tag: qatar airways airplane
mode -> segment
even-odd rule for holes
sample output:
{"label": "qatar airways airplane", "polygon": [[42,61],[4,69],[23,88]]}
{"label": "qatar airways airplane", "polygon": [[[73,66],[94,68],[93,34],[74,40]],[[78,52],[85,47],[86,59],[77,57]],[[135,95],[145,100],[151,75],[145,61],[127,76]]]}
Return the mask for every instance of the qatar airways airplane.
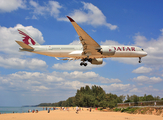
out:
{"label": "qatar airways airplane", "polygon": [[21,52],[22,51],[26,51],[38,54],[54,57],[58,60],[60,59],[58,57],[64,58],[59,60],[75,60],[80,59],[81,61],[80,65],[87,66],[87,62],[86,61],[90,62],[91,64],[100,65],[103,63],[103,58],[116,57],[135,57],[139,58],[139,63],[141,63],[141,58],[147,55],[147,54],[144,50],[139,47],[134,46],[116,45],[100,45],[85,32],[71,17],[67,16],[68,20],[69,19],[76,31],[79,36],[79,40],[80,38],[81,45],[41,45],[30,36],[26,31],[22,29],[18,29],[19,33],[21,36],[22,37],[22,41],[16,41],[21,47],[19,48]]}

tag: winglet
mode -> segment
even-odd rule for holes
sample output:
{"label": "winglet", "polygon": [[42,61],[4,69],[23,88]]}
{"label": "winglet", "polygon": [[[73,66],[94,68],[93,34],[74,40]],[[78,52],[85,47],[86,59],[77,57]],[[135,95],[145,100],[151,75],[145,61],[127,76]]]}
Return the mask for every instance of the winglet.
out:
{"label": "winglet", "polygon": [[71,17],[67,16],[67,17],[70,21],[71,22],[75,22]]}

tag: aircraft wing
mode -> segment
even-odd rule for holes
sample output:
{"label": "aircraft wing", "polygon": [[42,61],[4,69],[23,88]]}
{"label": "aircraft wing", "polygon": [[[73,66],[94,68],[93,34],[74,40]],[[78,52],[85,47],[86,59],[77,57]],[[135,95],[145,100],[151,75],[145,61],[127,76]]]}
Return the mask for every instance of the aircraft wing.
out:
{"label": "aircraft wing", "polygon": [[92,38],[75,22],[71,17],[67,16],[68,20],[69,19],[76,31],[79,36],[79,38],[83,46],[83,53],[81,54],[88,56],[101,55],[101,53],[99,52],[101,49],[100,45]]}

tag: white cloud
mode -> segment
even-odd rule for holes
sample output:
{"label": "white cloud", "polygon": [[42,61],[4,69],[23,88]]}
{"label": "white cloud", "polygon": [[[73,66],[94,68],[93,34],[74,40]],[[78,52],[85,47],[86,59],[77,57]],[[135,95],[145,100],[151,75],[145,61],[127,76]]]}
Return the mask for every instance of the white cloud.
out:
{"label": "white cloud", "polygon": [[101,82],[102,83],[106,83],[104,84],[111,83],[120,83],[122,81],[118,79],[112,79],[114,78],[109,79],[109,78],[100,77],[99,79]]}
{"label": "white cloud", "polygon": [[55,82],[59,82],[65,80],[61,78],[61,77],[54,73],[50,74],[51,73],[47,74],[38,72],[32,72],[21,71],[14,73],[8,76],[14,79],[28,80],[29,82],[29,80],[32,81],[36,81],[40,83],[41,82],[49,82],[47,83]]}
{"label": "white cloud", "polygon": [[163,36],[163,29],[160,30],[162,33]]}
{"label": "white cloud", "polygon": [[138,64],[139,59],[137,58],[108,58],[113,61],[117,61],[121,63],[131,64],[134,65]]}
{"label": "white cloud", "polygon": [[105,42],[101,41],[100,44],[103,45],[123,45],[121,44],[116,41],[110,40],[106,40]]}
{"label": "white cloud", "polygon": [[135,94],[141,96],[145,94],[148,94],[146,95],[151,94],[154,96],[163,96],[162,92],[163,94],[163,90],[158,90],[160,89],[153,88],[153,86],[149,86],[147,87],[137,88],[135,87],[129,91],[130,96],[131,95]]}
{"label": "white cloud", "polygon": [[[136,45],[141,47],[149,54],[144,58],[143,59],[143,63],[147,64],[148,65],[162,66],[163,64],[163,46],[162,48],[163,44],[163,34],[162,34],[156,39],[147,40],[147,38],[146,37],[141,35],[138,33],[134,36],[135,44]],[[161,31],[162,33],[162,30]]]}
{"label": "white cloud", "polygon": [[107,81],[107,83],[112,83],[121,82],[120,80],[116,79],[110,79],[102,77],[97,74],[93,72],[84,72],[86,73],[75,71],[70,73],[66,72],[57,72],[55,71],[51,73],[30,72],[28,72],[24,71],[20,71],[15,73],[0,77],[0,87],[3,89],[18,91],[29,91],[27,92],[35,91],[50,90],[54,90],[58,89],[60,90],[64,90],[66,89],[67,91],[71,90],[75,90],[75,91],[81,87],[88,85],[91,87],[92,83],[87,83],[88,81],[101,83],[99,82]]}
{"label": "white cloud", "polygon": [[[22,92],[23,90],[23,94],[27,94],[26,93],[37,96],[48,96],[56,94],[56,95],[61,94],[63,95],[61,96],[66,96],[64,100],[71,96],[74,96],[77,89],[80,89],[80,87],[84,87],[85,85],[89,85],[90,87],[93,85],[97,85],[102,87],[106,92],[107,93],[115,93],[119,95],[124,94],[141,94],[139,95],[146,94],[156,94],[162,96],[162,90],[156,89],[151,86],[147,87],[138,88],[134,85],[130,84],[120,84],[113,82],[108,82],[114,84],[102,85],[102,83],[104,80],[114,80],[107,78],[103,78],[96,73],[92,72],[85,72],[85,73],[77,71],[71,72],[70,73],[66,72],[57,72],[55,71],[51,73],[30,72],[22,71],[20,71],[15,73],[7,75],[4,75],[0,77],[0,89],[9,91]],[[66,92],[62,92],[65,91],[66,89]],[[98,84],[95,83],[98,82]],[[84,80],[83,78],[84,75]],[[156,78],[151,78],[154,79]]]}
{"label": "white cloud", "polygon": [[32,90],[30,91],[36,91],[36,92],[44,90],[42,91],[50,89],[46,87],[42,85],[43,86],[36,86],[32,87]]}
{"label": "white cloud", "polygon": [[[114,30],[118,28],[117,25],[113,25],[109,23],[107,23],[106,18],[100,9],[96,6],[91,3],[82,2],[83,4],[84,5],[82,9],[75,10],[71,13],[70,14],[71,17],[78,23],[85,23],[90,24],[94,26],[105,26],[112,30]],[[58,20],[68,21],[68,19],[64,18],[58,18]]]}
{"label": "white cloud", "polygon": [[63,76],[65,76],[65,78],[70,79],[72,79],[80,81],[90,81],[94,82],[109,83],[118,83],[122,81],[118,79],[112,79],[114,78],[108,79],[110,78],[105,78],[101,76],[100,75],[95,73],[96,72],[87,72],[83,73],[85,72],[73,71],[75,72],[67,73],[69,72],[65,72],[64,71]]}
{"label": "white cloud", "polygon": [[63,8],[62,7],[57,1],[49,1],[50,9],[51,16],[55,17],[53,18],[58,17],[59,12],[60,13],[59,9]]}
{"label": "white cloud", "polygon": [[[31,2],[29,2],[32,7],[33,5],[34,9],[33,14],[38,15],[44,15],[49,14],[55,18],[57,18],[60,12],[59,9],[63,8],[62,7],[59,3],[60,2],[54,1],[48,1],[48,3],[47,3],[43,6],[40,5],[36,2],[32,0],[29,1]],[[37,18],[36,15],[35,18]]]}
{"label": "white cloud", "polygon": [[62,82],[57,85],[63,86],[62,90],[63,89],[68,90],[74,90],[81,89],[79,88],[87,85],[89,85],[91,88],[92,84],[88,83],[85,83],[77,81],[65,81],[67,82]]}
{"label": "white cloud", "polygon": [[39,70],[45,70],[47,67],[47,65],[45,61],[33,58],[34,59],[28,59],[12,58],[6,58],[0,57],[0,67],[8,68],[17,69],[24,69]]}
{"label": "white cloud", "polygon": [[68,45],[82,45],[80,41],[81,40],[76,40],[71,43]]}
{"label": "white cloud", "polygon": [[22,41],[22,40],[17,30],[17,28],[22,28],[26,30],[34,39],[40,43],[43,43],[44,41],[42,35],[42,33],[37,29],[32,26],[26,26],[26,27],[20,24],[18,24],[14,27],[9,27],[11,28],[3,27],[0,26],[0,52],[3,52],[8,54],[9,55],[13,56],[17,55],[21,55],[25,54],[28,55],[32,53],[23,52],[19,52],[19,46],[15,41],[15,40]]}
{"label": "white cloud", "polygon": [[133,88],[133,85],[129,84],[121,84],[113,83],[115,84],[107,85],[101,85],[101,86],[107,93],[114,92],[121,92],[122,93],[127,91]]}
{"label": "white cloud", "polygon": [[133,78],[133,81],[140,83],[151,84],[158,83],[163,81],[163,79],[162,79],[159,77],[151,77],[143,76],[139,76],[135,78]]}
{"label": "white cloud", "polygon": [[134,73],[150,73],[152,70],[152,68],[149,68],[142,66],[132,71]]}
{"label": "white cloud", "polygon": [[49,77],[47,77],[51,74],[46,74],[38,72],[30,72],[21,71],[5,76],[4,76],[0,78],[0,85],[3,89],[7,90],[16,91],[33,92],[34,90],[35,92],[49,90],[57,87],[58,88],[56,84],[52,82],[58,81],[59,77],[58,78],[54,76],[54,80],[53,81],[49,81]]}
{"label": "white cloud", "polygon": [[[69,15],[78,23],[85,23],[90,24],[94,26],[105,26],[112,30],[114,30],[118,28],[117,25],[113,25],[111,24],[106,21],[106,17],[99,8],[91,3],[82,2],[83,6],[83,8],[75,10]],[[43,3],[45,4],[41,6],[39,3],[32,0],[29,1],[30,5],[34,8],[33,12],[34,16],[33,15],[32,19],[37,19],[39,18],[35,15],[47,16],[45,15],[49,14],[55,18],[60,21],[68,21],[68,19],[64,17],[60,17],[59,15],[60,13],[60,9],[63,8],[60,4],[59,2],[55,1],[48,1],[48,3]],[[30,19],[30,17],[26,17],[26,19]]]}
{"label": "white cloud", "polygon": [[163,96],[163,90],[160,90],[156,88],[153,88],[153,86],[143,87],[139,87],[139,88],[134,85],[130,84],[112,84],[110,85],[105,85],[101,86],[106,92],[107,93],[113,93],[119,95],[123,95],[121,94],[126,95],[128,94],[129,95],[137,94],[135,95],[141,96],[145,94],[152,94],[154,96],[158,96],[156,95]]}
{"label": "white cloud", "polygon": [[[47,67],[47,65],[45,61],[33,58],[34,59],[26,59],[18,58],[22,55],[32,55],[32,53],[26,52],[19,52],[19,47],[20,47],[15,41],[15,40],[19,41],[23,41],[22,40],[17,30],[17,28],[22,28],[26,30],[34,39],[40,43],[43,43],[44,41],[42,35],[42,33],[37,29],[31,26],[26,26],[26,27],[20,24],[18,24],[14,27],[10,27],[10,28],[0,26],[0,50],[1,54],[0,61],[0,66],[6,68],[19,69],[23,69],[40,70],[45,70]],[[6,54],[3,54],[4,53]]]}
{"label": "white cloud", "polygon": [[34,15],[33,14],[32,19],[39,19]]}
{"label": "white cloud", "polygon": [[19,8],[26,8],[25,1],[26,0],[0,0],[0,12],[10,12],[18,9]]}
{"label": "white cloud", "polygon": [[73,61],[75,60],[70,60],[72,61],[69,61],[65,63],[60,63],[54,64],[52,68],[59,70],[77,70],[82,71],[91,70],[93,68],[102,67],[106,64],[104,61],[102,65],[91,65],[93,64],[89,63],[88,64],[85,68],[84,66],[80,66],[80,62],[82,61],[77,60]]}

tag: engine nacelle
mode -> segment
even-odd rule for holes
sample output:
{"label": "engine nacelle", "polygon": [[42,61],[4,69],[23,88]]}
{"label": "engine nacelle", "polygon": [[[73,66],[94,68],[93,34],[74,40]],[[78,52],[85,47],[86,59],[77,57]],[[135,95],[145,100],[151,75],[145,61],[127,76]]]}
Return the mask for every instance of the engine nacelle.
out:
{"label": "engine nacelle", "polygon": [[115,49],[110,47],[104,46],[103,46],[101,50],[102,55],[104,55],[111,56],[115,54]]}
{"label": "engine nacelle", "polygon": [[103,59],[101,58],[95,58],[97,59],[92,59],[91,62],[91,64],[94,64],[99,65],[103,63]]}

